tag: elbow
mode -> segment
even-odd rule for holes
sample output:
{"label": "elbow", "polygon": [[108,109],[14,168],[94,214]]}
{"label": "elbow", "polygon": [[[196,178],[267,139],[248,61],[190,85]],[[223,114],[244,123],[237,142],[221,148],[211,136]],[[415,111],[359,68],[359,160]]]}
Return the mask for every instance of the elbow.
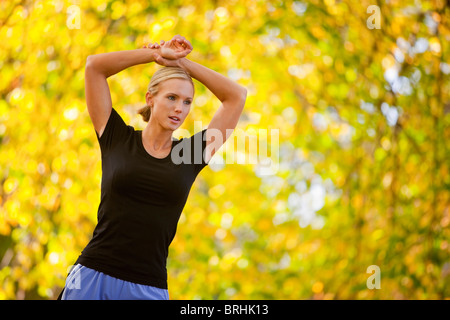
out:
{"label": "elbow", "polygon": [[85,66],[86,70],[91,69],[89,70],[94,70],[104,73],[103,70],[104,63],[102,58],[101,55],[94,55],[96,54],[87,56]]}
{"label": "elbow", "polygon": [[246,100],[247,96],[247,88],[243,87],[242,86],[242,91],[241,95],[244,101]]}
{"label": "elbow", "polygon": [[247,95],[247,90],[246,88],[239,85],[239,88],[235,88],[226,99],[221,100],[221,101],[224,105],[228,105],[233,106],[238,109],[243,109],[246,101]]}
{"label": "elbow", "polygon": [[242,105],[242,109],[244,107],[247,97],[247,89],[245,87],[241,87],[242,89],[240,95],[240,100]]}
{"label": "elbow", "polygon": [[86,63],[85,65],[86,69],[90,69],[94,67],[95,61],[94,63],[95,59],[95,55],[89,55],[86,59]]}
{"label": "elbow", "polygon": [[247,89],[244,87],[239,85],[239,89],[237,90],[235,90],[234,95],[233,94],[235,100],[245,103],[247,96]]}
{"label": "elbow", "polygon": [[107,78],[111,75],[104,69],[104,64],[101,59],[98,55],[89,55],[86,59],[85,69],[85,73],[91,73],[100,74]]}

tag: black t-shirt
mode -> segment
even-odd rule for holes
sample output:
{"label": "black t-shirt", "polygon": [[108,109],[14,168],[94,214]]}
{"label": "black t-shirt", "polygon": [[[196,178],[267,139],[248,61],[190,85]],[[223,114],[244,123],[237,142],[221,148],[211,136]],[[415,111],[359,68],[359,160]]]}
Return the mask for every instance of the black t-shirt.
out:
{"label": "black t-shirt", "polygon": [[166,262],[168,254],[168,248],[175,235],[178,221],[193,183],[199,173],[207,164],[204,160],[203,156],[206,145],[206,129],[198,132],[190,137],[172,141],[172,151],[166,158],[155,158],[146,151],[142,142],[142,131],[127,125],[113,108],[102,136],[98,139],[102,157],[101,199],[98,211],[98,222],[92,238],[79,257],[77,262],[85,266],[123,280],[167,289],[167,277]]}

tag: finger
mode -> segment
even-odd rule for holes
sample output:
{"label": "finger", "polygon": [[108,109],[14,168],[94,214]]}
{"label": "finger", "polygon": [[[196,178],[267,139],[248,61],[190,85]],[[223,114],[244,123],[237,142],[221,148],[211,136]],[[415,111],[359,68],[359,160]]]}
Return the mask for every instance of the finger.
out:
{"label": "finger", "polygon": [[178,41],[179,43],[183,43],[185,39],[185,37],[179,35],[175,35],[173,39]]}
{"label": "finger", "polygon": [[155,60],[159,65],[166,66],[168,65],[168,60],[164,58],[159,55],[156,55]]}
{"label": "finger", "polygon": [[158,64],[162,64],[165,59],[163,58],[158,54],[155,55],[155,60]]}
{"label": "finger", "polygon": [[184,39],[184,43],[188,49],[193,50],[193,47],[191,43],[186,39]]}
{"label": "finger", "polygon": [[181,43],[185,41],[187,41],[185,37],[177,34],[177,35],[174,36],[173,39],[176,40]]}
{"label": "finger", "polygon": [[187,45],[186,41],[187,41],[184,37],[180,36],[177,36],[177,38],[173,40],[176,41],[176,44],[182,46],[184,49]]}

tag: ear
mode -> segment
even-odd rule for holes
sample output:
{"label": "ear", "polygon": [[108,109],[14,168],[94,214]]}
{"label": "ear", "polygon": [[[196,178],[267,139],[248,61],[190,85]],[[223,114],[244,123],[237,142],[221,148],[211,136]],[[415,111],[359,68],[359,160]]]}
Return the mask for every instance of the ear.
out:
{"label": "ear", "polygon": [[146,104],[150,106],[153,105],[153,97],[151,93],[147,91],[145,96],[146,100]]}

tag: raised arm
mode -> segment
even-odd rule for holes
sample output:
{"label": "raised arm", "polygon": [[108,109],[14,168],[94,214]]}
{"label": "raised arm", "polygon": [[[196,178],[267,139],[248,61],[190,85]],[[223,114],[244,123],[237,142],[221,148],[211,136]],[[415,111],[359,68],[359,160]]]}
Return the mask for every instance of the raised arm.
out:
{"label": "raised arm", "polygon": [[[207,163],[214,154],[225,142],[229,137],[235,128],[242,112],[245,104],[247,93],[246,88],[231,80],[221,74],[193,61],[189,60],[185,57],[177,59],[166,59],[157,53],[154,60],[159,64],[167,66],[178,66],[182,68],[190,74],[194,78],[203,84],[223,103],[215,113],[206,131],[207,140],[205,160]],[[191,47],[191,43],[182,36],[176,35],[174,38],[160,46],[163,53],[165,49],[171,48],[184,47]],[[158,43],[149,48],[159,48]]]}
{"label": "raised arm", "polygon": [[154,54],[156,50],[152,50],[136,49],[137,50],[120,51],[87,56],[85,71],[85,94],[88,111],[95,129],[99,137],[101,137],[111,112],[112,104],[109,87],[107,82],[107,78],[131,66],[139,64],[148,63],[154,61]]}
{"label": "raised arm", "polygon": [[85,69],[85,94],[88,111],[96,131],[100,138],[105,128],[111,112],[112,104],[107,78],[127,68],[135,65],[149,63],[155,61],[155,57],[162,55],[168,58],[174,59],[184,57],[192,51],[192,47],[166,49],[162,53],[160,49],[150,49],[145,47],[140,49],[112,52],[88,56]]}
{"label": "raised arm", "polygon": [[199,81],[207,87],[222,103],[212,118],[208,126],[206,133],[207,140],[205,160],[207,163],[214,154],[225,142],[229,137],[235,128],[241,115],[245,104],[247,93],[246,88],[231,80],[221,74],[210,69],[202,65],[187,59],[187,58],[180,59],[180,67],[187,71],[191,76]]}

